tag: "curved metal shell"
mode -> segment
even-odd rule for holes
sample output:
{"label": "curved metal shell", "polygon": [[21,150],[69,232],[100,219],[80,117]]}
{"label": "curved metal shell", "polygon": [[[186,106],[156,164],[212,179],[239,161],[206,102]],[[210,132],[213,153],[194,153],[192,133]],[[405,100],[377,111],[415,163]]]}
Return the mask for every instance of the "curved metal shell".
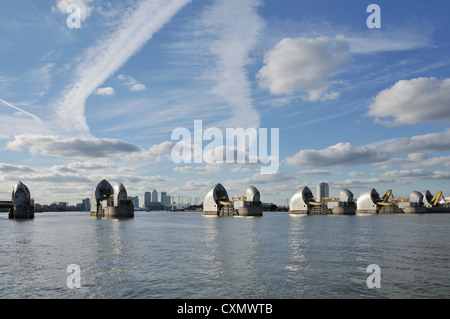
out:
{"label": "curved metal shell", "polygon": [[410,197],[410,202],[420,204],[418,205],[422,205],[423,204],[423,200],[424,196],[421,192],[417,191],[413,191]]}
{"label": "curved metal shell", "polygon": [[91,197],[91,208],[95,208],[98,201],[99,200],[101,200],[105,198],[109,198],[110,196],[114,194],[114,190],[110,183],[106,180],[102,180],[95,188]]}
{"label": "curved metal shell", "polygon": [[431,207],[433,206],[431,202],[432,198],[433,200],[433,195],[431,194],[429,190],[428,190],[420,192],[423,194],[423,202],[426,207]]}
{"label": "curved metal shell", "polygon": [[259,190],[255,187],[254,186],[249,186],[246,192],[246,195],[247,201],[255,202],[259,202],[260,200],[260,194]]}
{"label": "curved metal shell", "polygon": [[126,201],[127,199],[127,192],[125,186],[121,183],[117,183],[114,187],[114,206],[118,206],[121,201]]}
{"label": "curved metal shell", "polygon": [[369,189],[361,194],[358,199],[357,202],[357,209],[360,210],[373,210],[377,207],[376,203],[380,198],[378,192],[374,189]]}
{"label": "curved metal shell", "polygon": [[12,193],[12,202],[18,205],[22,204],[27,200],[29,201],[31,198],[30,192],[27,186],[20,181],[14,186]]}
{"label": "curved metal shell", "polygon": [[305,187],[299,188],[291,197],[289,205],[289,209],[292,211],[299,211],[306,210],[308,207],[308,202],[313,201],[314,201],[314,197],[310,189],[306,186]]}
{"label": "curved metal shell", "polygon": [[346,189],[343,189],[340,193],[340,200],[341,202],[352,203],[353,201],[353,194],[350,190]]}
{"label": "curved metal shell", "polygon": [[14,194],[19,190],[23,190],[28,199],[30,198],[30,192],[27,186],[20,181],[14,186],[13,190],[13,194]]}
{"label": "curved metal shell", "polygon": [[219,183],[215,185],[209,190],[205,196],[203,203],[203,211],[210,212],[217,211],[218,207],[217,202],[220,201],[229,201],[229,198],[226,189]]}

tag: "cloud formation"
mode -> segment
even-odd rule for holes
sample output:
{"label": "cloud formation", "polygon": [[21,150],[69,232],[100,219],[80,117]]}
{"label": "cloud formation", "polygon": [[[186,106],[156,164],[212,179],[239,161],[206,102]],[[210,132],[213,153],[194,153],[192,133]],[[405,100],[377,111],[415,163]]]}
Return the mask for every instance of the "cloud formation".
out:
{"label": "cloud formation", "polygon": [[3,173],[29,173],[35,171],[32,168],[20,165],[16,165],[4,163],[0,163],[0,172]]}
{"label": "cloud formation", "polygon": [[198,167],[191,166],[175,167],[173,171],[185,174],[194,173],[192,174],[206,175],[216,173],[221,170],[221,166],[206,165],[208,166],[196,166]]}
{"label": "cloud formation", "polygon": [[257,12],[258,7],[262,3],[258,0],[218,0],[203,12],[199,26],[195,32],[201,36],[199,43],[209,43],[201,49],[214,58],[214,69],[209,69],[206,76],[216,83],[211,92],[225,101],[232,111],[232,119],[223,122],[223,126],[231,122],[234,127],[253,127],[258,128],[260,124],[260,117],[253,105],[251,90],[251,83],[248,78],[246,68],[250,61],[249,54],[256,44],[261,34],[264,24]]}
{"label": "cloud formation", "polygon": [[450,105],[450,79],[439,80],[433,77],[421,77],[410,80],[402,80],[398,82],[390,88],[382,91],[376,96],[373,102],[369,107],[368,115],[375,117],[375,122],[389,126],[394,126],[408,124],[415,124],[423,122],[436,121],[441,121],[450,122],[450,112],[448,112]]}
{"label": "cloud formation", "polygon": [[266,52],[264,64],[257,76],[259,80],[260,86],[269,90],[271,94],[290,94],[296,92],[307,93],[309,101],[316,101],[320,99],[335,99],[340,95],[336,92],[327,92],[330,86],[328,80],[337,67],[349,59],[349,45],[347,40],[342,36],[337,36],[334,38],[325,37],[311,38],[286,38],[282,40],[272,49]]}
{"label": "cloud formation", "polygon": [[98,88],[94,93],[97,95],[105,95],[109,96],[114,95],[114,88],[110,87],[105,87],[103,88]]}
{"label": "cloud formation", "polygon": [[383,149],[385,151],[394,153],[411,152],[415,153],[444,152],[450,152],[450,129],[448,129],[441,133],[434,133],[414,136],[409,138],[400,138],[384,146]]}
{"label": "cloud formation", "polygon": [[322,167],[345,166],[349,166],[361,164],[381,162],[390,159],[390,154],[384,151],[371,147],[357,146],[353,146],[349,143],[339,143],[322,150],[302,150],[290,157],[286,158],[286,163],[291,166],[308,167]]}
{"label": "cloud formation", "polygon": [[15,135],[13,140],[8,142],[6,148],[10,150],[18,151],[27,150],[33,154],[41,154],[47,156],[74,158],[103,158],[112,157],[141,151],[135,145],[116,139],[100,139],[96,138],[82,139],[62,139],[55,136],[48,135],[28,134]]}
{"label": "cloud formation", "polygon": [[88,97],[114,73],[127,62],[129,58],[136,54],[151,37],[161,28],[183,7],[191,0],[159,0],[157,1],[141,1],[129,11],[123,14],[122,18],[117,24],[116,30],[106,36],[95,45],[87,49],[81,62],[77,66],[73,75],[74,81],[63,93],[57,103],[57,111],[58,121],[64,124],[64,129],[87,134],[89,130],[84,113],[85,103]]}
{"label": "cloud formation", "polygon": [[2,99],[0,99],[0,102],[10,107],[11,108],[16,110],[23,114],[24,114],[32,118],[33,118],[34,121],[38,123],[41,123],[42,121],[40,118],[35,115],[28,112],[18,107],[7,102]]}
{"label": "cloud formation", "polygon": [[138,82],[137,80],[130,76],[126,76],[121,74],[117,78],[122,81],[123,81],[124,85],[128,87],[130,91],[141,91],[146,89],[146,86],[143,84]]}
{"label": "cloud formation", "polygon": [[94,8],[92,5],[93,0],[57,0],[56,3],[56,7],[52,7],[52,11],[57,11],[57,10],[64,14],[67,14],[67,8],[72,4],[76,4],[80,6],[81,21],[85,21],[91,14],[93,12]]}

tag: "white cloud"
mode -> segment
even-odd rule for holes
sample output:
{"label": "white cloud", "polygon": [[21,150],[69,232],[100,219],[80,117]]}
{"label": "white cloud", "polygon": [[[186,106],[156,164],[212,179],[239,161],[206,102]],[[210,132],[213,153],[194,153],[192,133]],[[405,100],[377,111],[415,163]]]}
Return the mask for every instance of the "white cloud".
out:
{"label": "white cloud", "polygon": [[68,6],[72,4],[76,4],[80,6],[81,12],[81,21],[84,21],[90,16],[94,9],[94,6],[91,5],[93,1],[94,0],[57,0],[56,3],[56,7],[52,7],[52,11],[54,12],[58,10],[63,14],[68,14],[67,11]]}
{"label": "white cloud", "polygon": [[201,54],[214,58],[211,66],[204,75],[216,83],[211,92],[226,102],[232,111],[232,118],[216,125],[229,127],[229,122],[233,123],[233,127],[260,127],[260,117],[253,105],[251,90],[251,83],[248,79],[246,67],[251,61],[249,54],[256,44],[261,34],[264,24],[257,11],[261,1],[257,0],[218,0],[204,11],[195,33],[200,36],[198,43],[203,43],[197,48],[202,50]]}
{"label": "white cloud", "polygon": [[253,170],[248,167],[247,167],[238,166],[233,168],[232,167],[231,172],[246,173],[253,172],[251,171]]}
{"label": "white cloud", "polygon": [[174,187],[170,190],[170,193],[175,194],[184,194],[188,192],[198,192],[200,189],[202,193],[206,194],[207,190],[213,186],[217,182],[209,180],[195,180],[193,181],[189,181],[182,185]]}
{"label": "white cloud", "polygon": [[0,99],[0,103],[1,102],[6,105],[13,109],[14,109],[20,112],[21,113],[31,117],[34,121],[38,123],[42,123],[41,119],[35,115],[28,112],[18,107],[7,102],[2,99]]}
{"label": "white cloud", "polygon": [[274,174],[264,174],[256,173],[250,177],[244,179],[238,180],[227,180],[224,186],[228,185],[236,187],[242,187],[242,185],[249,185],[274,184],[278,184],[276,183],[282,184],[289,183],[297,179],[295,176],[286,174],[281,172],[278,172]]}
{"label": "white cloud", "polygon": [[220,171],[222,167],[217,166],[210,165],[206,166],[200,166],[196,167],[192,166],[176,167],[174,169],[175,172],[179,172],[184,174],[195,173],[193,174],[206,175],[216,173]]}
{"label": "white cloud", "polygon": [[282,40],[272,49],[267,52],[265,56],[265,65],[261,69],[257,75],[261,87],[269,89],[272,94],[290,94],[297,91],[307,93],[309,101],[316,101],[320,99],[336,99],[340,94],[336,92],[328,93],[327,91],[329,87],[328,79],[337,68],[340,65],[349,59],[349,48],[348,41],[342,36],[336,36],[335,38],[321,37],[309,39],[307,38],[286,38]]}
{"label": "white cloud", "polygon": [[98,88],[94,93],[97,95],[105,95],[109,96],[114,95],[115,91],[114,92],[114,88],[110,87],[105,87],[103,88]]}
{"label": "white cloud", "polygon": [[164,160],[170,160],[171,156],[170,156],[174,143],[170,141],[165,141],[159,144],[151,146],[149,149],[141,150],[139,152],[135,152],[126,156],[127,159],[141,161],[153,161],[158,162]]}
{"label": "white cloud", "polygon": [[[411,169],[411,168],[434,167],[438,167],[442,166],[445,167],[450,168],[450,156],[443,156],[428,158],[425,153],[420,155],[425,155],[425,159],[419,159],[415,158],[409,154],[407,158],[393,158],[385,162],[375,164],[381,169],[386,169],[394,165],[398,165],[402,168],[406,168]],[[415,154],[417,153],[412,153]]]}
{"label": "white cloud", "polygon": [[110,164],[112,163],[99,163],[98,161],[94,162],[86,161],[84,162],[75,162],[71,163],[66,167],[71,170],[83,170],[87,171],[103,169],[110,168],[118,168],[117,166],[113,165]]}
{"label": "white cloud", "polygon": [[43,97],[49,90],[51,86],[51,80],[52,76],[51,72],[55,64],[51,63],[46,63],[46,64],[39,68],[37,68],[31,71],[29,76],[33,81],[33,82],[38,84],[38,88],[39,92],[37,93],[39,97]]}
{"label": "white cloud", "polygon": [[423,77],[410,80],[402,80],[398,82],[390,88],[380,92],[369,107],[368,115],[376,117],[375,121],[384,125],[393,126],[405,124],[414,124],[431,121],[441,121],[450,122],[450,79],[439,80],[432,77],[428,78]]}
{"label": "white cloud", "polygon": [[450,172],[438,171],[428,171],[421,169],[411,169],[409,170],[394,170],[383,173],[379,178],[389,178],[401,180],[403,179],[414,180],[420,180],[429,179],[433,180],[438,179],[450,179]]}
{"label": "white cloud", "polygon": [[137,80],[130,76],[126,76],[121,74],[117,78],[125,83],[123,84],[128,87],[130,91],[141,91],[146,89],[146,86],[143,84],[138,82]]}
{"label": "white cloud", "polygon": [[29,173],[35,171],[32,168],[20,165],[16,165],[3,163],[0,163],[0,172],[5,173]]}
{"label": "white cloud", "polygon": [[115,139],[99,139],[95,138],[85,139],[62,139],[58,137],[49,135],[27,134],[22,134],[14,137],[14,140],[8,142],[6,147],[7,149],[17,151],[28,150],[33,154],[39,154],[58,157],[79,158],[96,158],[113,157],[140,151],[135,145]]}
{"label": "white cloud", "polygon": [[360,176],[364,176],[367,174],[363,172],[359,172],[353,171],[354,172],[349,172],[348,175],[354,177]]}
{"label": "white cloud", "polygon": [[353,36],[355,37],[347,37],[349,44],[351,54],[372,54],[380,52],[401,51],[411,50],[427,46],[429,43],[428,36],[424,32],[424,30],[414,30],[415,32],[411,30],[395,30],[397,31],[384,32],[380,34],[375,33],[371,36],[367,36],[367,32],[364,37]]}
{"label": "white cloud", "polygon": [[389,153],[380,150],[375,148],[361,146],[357,147],[353,146],[349,143],[339,143],[322,150],[301,150],[296,154],[286,159],[286,164],[293,166],[315,167],[328,166],[348,166],[360,164],[380,162],[388,160],[390,157]]}
{"label": "white cloud", "polygon": [[441,133],[434,133],[414,136],[410,138],[400,138],[391,142],[381,148],[385,151],[395,153],[409,152],[413,153],[444,152],[450,151],[450,129],[448,129]]}
{"label": "white cloud", "polygon": [[191,1],[189,0],[160,0],[156,1],[141,1],[129,11],[124,13],[115,30],[101,39],[97,44],[88,48],[74,72],[74,80],[69,89],[63,92],[56,105],[58,121],[64,124],[63,129],[87,134],[89,130],[84,113],[85,105],[87,98],[115,72],[127,62],[129,58],[142,48],[144,44],[178,12],[181,8]]}
{"label": "white cloud", "polygon": [[305,177],[318,176],[322,176],[331,175],[331,173],[327,170],[301,170],[303,171],[299,171],[295,172],[295,176],[298,177]]}

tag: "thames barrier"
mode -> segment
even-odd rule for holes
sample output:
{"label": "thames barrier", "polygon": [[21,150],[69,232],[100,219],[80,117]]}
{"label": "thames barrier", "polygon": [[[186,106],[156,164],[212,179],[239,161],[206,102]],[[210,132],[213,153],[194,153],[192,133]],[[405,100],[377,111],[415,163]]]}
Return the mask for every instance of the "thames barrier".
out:
{"label": "thames barrier", "polygon": [[[342,189],[338,197],[324,196],[318,191],[316,199],[308,186],[304,186],[297,189],[290,198],[288,208],[289,214],[296,215],[344,215],[367,214],[415,214],[438,213],[450,213],[450,201],[444,197],[443,191],[439,191],[434,196],[429,190],[419,191],[413,191],[409,197],[395,198],[390,188],[382,197],[374,187],[361,193],[356,200],[354,194],[348,189]],[[255,186],[249,186],[243,196],[234,196],[230,199],[227,191],[222,184],[218,183],[213,186],[207,191],[203,201],[202,211],[204,216],[263,216],[263,205],[260,192]],[[91,197],[91,204],[90,215],[100,218],[133,218],[135,209],[133,201],[129,199],[125,186],[121,183],[117,183],[113,188],[107,180],[103,180],[94,187]],[[25,184],[20,181],[14,185],[10,201],[0,201],[0,209],[9,212],[9,219],[34,219],[35,212],[34,201],[28,188]]]}
{"label": "thames barrier", "polygon": [[353,193],[347,189],[342,190],[339,198],[329,197],[324,197],[316,200],[308,187],[304,186],[295,191],[290,199],[289,210],[289,214],[320,215],[325,215],[329,214],[340,215],[369,214],[393,214],[450,213],[450,203],[444,198],[442,190],[433,196],[429,190],[421,191],[413,191],[409,198],[398,198],[394,197],[391,188],[381,197],[375,188],[369,189],[360,194],[356,202],[353,197]]}
{"label": "thames barrier", "polygon": [[34,218],[34,204],[29,190],[27,186],[20,181],[19,180],[14,187],[12,192],[11,201],[0,201],[0,209],[7,209],[9,213],[9,219],[30,219]]}

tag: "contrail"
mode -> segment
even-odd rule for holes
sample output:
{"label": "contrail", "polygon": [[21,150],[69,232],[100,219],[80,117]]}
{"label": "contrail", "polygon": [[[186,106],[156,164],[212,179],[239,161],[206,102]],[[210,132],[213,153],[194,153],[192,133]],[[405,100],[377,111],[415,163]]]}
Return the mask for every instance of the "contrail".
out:
{"label": "contrail", "polygon": [[65,129],[79,131],[89,131],[85,116],[85,107],[86,101],[90,95],[144,46],[164,25],[170,21],[175,14],[192,0],[142,0],[133,11],[125,14],[114,32],[86,50],[84,59],[74,72],[74,80],[69,89],[64,91],[57,103],[57,112],[60,122],[64,123]]}
{"label": "contrail", "polygon": [[18,107],[11,104],[7,102],[2,99],[0,99],[0,102],[2,102],[8,106],[21,112],[22,113],[31,117],[37,122],[42,122],[42,120],[38,117],[24,110],[23,110]]}

